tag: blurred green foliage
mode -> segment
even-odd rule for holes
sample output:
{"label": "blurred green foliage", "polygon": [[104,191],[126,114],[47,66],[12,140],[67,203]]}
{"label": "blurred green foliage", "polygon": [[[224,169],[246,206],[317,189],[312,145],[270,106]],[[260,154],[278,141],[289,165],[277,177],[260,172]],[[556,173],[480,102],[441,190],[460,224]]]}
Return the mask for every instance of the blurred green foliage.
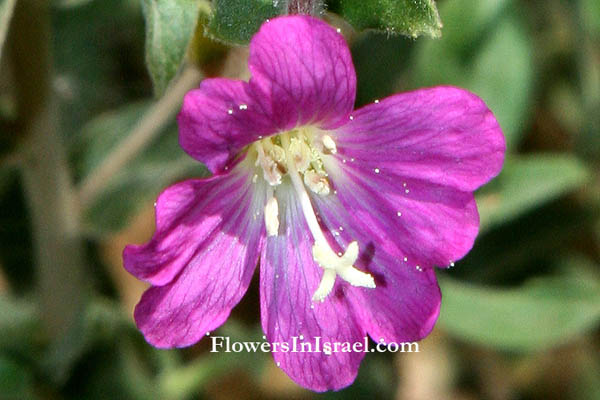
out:
{"label": "blurred green foliage", "polygon": [[15,0],[0,0],[0,56],[2,53],[3,47],[5,42],[6,36],[8,32],[8,27],[11,19],[15,4]]}
{"label": "blurred green foliage", "polygon": [[[357,107],[401,90],[441,84],[464,86],[484,99],[501,123],[509,148],[502,174],[477,194],[482,230],[472,252],[451,269],[439,273],[444,298],[440,320],[433,334],[443,338],[445,346],[426,341],[420,352],[434,358],[437,369],[445,359],[450,367],[445,388],[447,397],[467,393],[470,398],[491,398],[490,388],[503,388],[516,399],[596,399],[600,385],[599,331],[600,311],[600,61],[600,3],[595,0],[447,0],[439,2],[442,37],[414,39],[389,34],[439,36],[439,21],[434,1],[366,1],[340,0],[327,2],[329,13],[337,13],[356,29],[349,37],[358,77]],[[55,347],[43,327],[34,272],[31,218],[19,173],[19,157],[29,145],[25,139],[0,154],[0,399],[76,399],[223,398],[221,391],[247,398],[314,397],[289,385],[277,390],[269,371],[273,364],[268,354],[209,354],[205,341],[188,350],[157,351],[145,343],[124,306],[129,291],[125,278],[113,272],[121,260],[105,256],[105,249],[120,242],[116,233],[127,227],[142,210],[150,208],[158,193],[171,182],[191,176],[206,176],[206,169],[185,155],[178,145],[174,115],[119,172],[108,178],[79,215],[81,236],[86,238],[86,265],[80,266],[90,278],[94,296],[76,328]],[[118,150],[145,117],[154,112],[186,63],[213,60],[206,73],[222,73],[223,46],[213,44],[212,39],[237,45],[247,43],[262,21],[284,12],[288,2],[215,0],[55,0],[51,9],[53,62],[52,81],[60,132],[65,141],[69,170],[79,186]],[[355,385],[345,390],[318,396],[325,398],[395,397],[408,377],[405,363],[417,355],[370,354],[365,358]],[[16,135],[14,74],[10,70],[11,35],[17,35],[20,27],[10,24],[14,0],[0,0],[0,144]],[[243,340],[261,340],[256,289],[251,287],[248,296],[218,333]],[[488,376],[485,371],[501,369],[507,363],[518,363],[517,373],[507,382],[506,373]],[[548,371],[539,357],[549,357],[560,371]],[[541,374],[539,380],[521,384],[518,375],[524,370],[529,378]],[[241,394],[227,389],[250,384]],[[237,48],[226,47],[234,61]],[[564,372],[567,382],[555,382]]]}
{"label": "blurred green foliage", "polygon": [[456,85],[470,90],[479,95],[496,115],[505,135],[509,149],[516,147],[530,116],[531,98],[531,91],[534,81],[531,39],[525,33],[524,23],[516,8],[509,8],[511,1],[495,1],[462,0],[443,3],[440,11],[444,24],[444,40],[423,42],[418,51],[414,73],[414,87],[430,86],[442,84]]}
{"label": "blurred green foliage", "polygon": [[440,282],[444,296],[439,324],[450,333],[484,346],[492,346],[507,350],[520,351],[538,350],[565,343],[576,335],[594,328],[600,318],[600,277],[594,269],[595,265],[586,260],[568,259],[560,274],[535,278],[516,288],[501,289],[462,283],[444,277]]}
{"label": "blurred green foliage", "polygon": [[[84,216],[84,222],[90,233],[101,235],[124,228],[129,221],[129,217],[138,213],[143,206],[155,200],[160,190],[176,180],[186,177],[201,177],[207,175],[208,170],[185,154],[179,145],[177,131],[174,120],[148,145],[145,151],[130,161],[127,167],[116,174],[104,185],[102,191],[88,208]],[[128,105],[118,110],[99,115],[84,126],[72,147],[76,176],[83,180],[103,162],[109,154],[117,149],[140,120],[149,110],[150,102],[141,102]]]}

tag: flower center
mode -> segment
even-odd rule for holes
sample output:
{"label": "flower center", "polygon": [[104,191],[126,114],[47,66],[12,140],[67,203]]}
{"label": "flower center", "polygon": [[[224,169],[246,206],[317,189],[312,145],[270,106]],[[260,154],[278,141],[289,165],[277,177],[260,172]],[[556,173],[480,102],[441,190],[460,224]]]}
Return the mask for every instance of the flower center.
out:
{"label": "flower center", "polygon": [[328,152],[334,154],[338,151],[334,140],[326,134],[318,136],[311,129],[305,128],[283,133],[279,135],[260,140],[253,145],[257,152],[256,166],[261,165],[264,178],[269,184],[265,209],[265,222],[268,236],[277,236],[279,227],[278,212],[278,205],[275,195],[275,188],[280,185],[284,176],[289,175],[294,189],[299,199],[304,216],[314,241],[312,252],[314,261],[324,269],[321,281],[313,296],[313,301],[323,301],[331,292],[338,275],[353,286],[375,288],[375,283],[372,276],[355,268],[354,264],[358,257],[359,249],[357,241],[351,242],[343,254],[334,252],[320,227],[308,194],[306,188],[318,195],[325,196],[330,194],[330,187],[327,174],[323,165],[322,154]]}

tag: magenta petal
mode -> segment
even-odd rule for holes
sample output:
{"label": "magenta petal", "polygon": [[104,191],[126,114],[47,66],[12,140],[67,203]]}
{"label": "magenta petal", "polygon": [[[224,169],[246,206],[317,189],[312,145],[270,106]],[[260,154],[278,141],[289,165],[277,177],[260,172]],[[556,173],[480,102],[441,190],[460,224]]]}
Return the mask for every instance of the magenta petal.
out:
{"label": "magenta petal", "polygon": [[268,237],[261,258],[260,289],[262,326],[269,342],[285,343],[289,344],[289,352],[274,351],[273,356],[278,365],[298,384],[315,391],[336,390],[349,385],[354,381],[364,352],[340,352],[329,355],[322,352],[291,352],[294,342],[307,342],[312,344],[314,349],[316,337],[321,342],[355,343],[364,341],[364,332],[358,326],[349,304],[342,292],[332,293],[325,302],[312,303],[311,298],[319,284],[323,271],[313,260],[311,249],[313,242],[299,205],[290,188],[285,196],[283,190],[278,190],[281,221],[279,236]]}
{"label": "magenta petal", "polygon": [[125,251],[125,264],[129,271],[163,286],[153,286],[145,292],[135,310],[134,316],[137,324],[148,342],[158,347],[178,347],[190,345],[196,342],[207,332],[221,325],[246,291],[257,263],[264,236],[264,224],[256,223],[263,218],[261,211],[265,201],[262,189],[254,196],[252,184],[242,184],[243,174],[230,176],[219,176],[206,180],[191,180],[171,187],[162,195],[157,206],[157,231],[153,239],[144,246],[129,246]]}
{"label": "magenta petal", "polygon": [[332,196],[325,198],[314,196],[314,204],[320,216],[322,226],[329,234],[330,243],[337,243],[342,250],[352,241],[356,240],[359,244],[359,258],[355,265],[359,269],[370,272],[376,282],[376,289],[347,287],[346,294],[353,306],[354,311],[360,319],[361,325],[375,341],[394,342],[413,341],[422,339],[431,331],[438,317],[441,300],[441,295],[436,279],[434,269],[423,267],[416,268],[414,260],[404,261],[404,254],[385,242],[396,241],[400,235],[375,232],[376,227],[371,226],[372,221],[363,219],[361,214],[344,208],[338,199]]}
{"label": "magenta petal", "polygon": [[123,252],[124,267],[134,276],[158,286],[168,284],[181,270],[194,257],[212,242],[226,226],[231,224],[230,220],[235,219],[249,207],[252,198],[250,177],[241,168],[237,168],[228,175],[219,175],[204,179],[189,180],[173,185],[162,192],[156,203],[156,230],[151,240],[143,245],[128,245]]}
{"label": "magenta petal", "polygon": [[252,77],[250,84],[265,109],[269,109],[279,130],[287,130],[299,125],[314,124],[324,127],[334,127],[345,121],[353,108],[356,88],[356,77],[349,49],[343,37],[323,21],[306,16],[291,16],[274,19],[264,24],[250,43],[249,67]]}
{"label": "magenta petal", "polygon": [[399,260],[389,257],[386,253],[373,258],[369,264],[358,263],[357,267],[366,269],[375,276],[378,286],[375,290],[364,289],[349,287],[348,296],[361,321],[361,325],[375,341],[387,343],[393,342],[398,343],[421,340],[431,332],[439,315],[441,303],[441,294],[433,268],[425,268],[421,271],[414,270],[406,265],[402,266]]}
{"label": "magenta petal", "polygon": [[359,161],[339,162],[328,157],[326,165],[335,187],[341,207],[352,211],[351,217],[380,248],[393,256],[402,260],[406,257],[409,264],[414,267],[447,266],[464,256],[472,247],[479,228],[479,218],[473,194],[423,181],[399,177],[392,172],[381,168],[378,172],[361,168]]}
{"label": "magenta petal", "polygon": [[371,236],[378,239],[381,249],[400,259],[407,258],[409,264],[415,267],[446,266],[463,257],[471,248],[478,231],[479,219],[472,191],[495,176],[500,170],[504,155],[504,139],[496,120],[481,100],[467,91],[450,87],[440,87],[396,95],[357,111],[350,122],[332,133],[337,144],[337,155],[326,157],[325,162],[343,207],[354,210],[354,214]]}
{"label": "magenta petal", "polygon": [[412,178],[471,192],[498,174],[503,162],[505,150],[505,140],[497,121],[481,99],[468,91],[452,87],[438,87],[395,95],[357,110],[351,121],[336,132],[338,150],[345,158],[357,160],[355,165],[371,173],[375,168],[402,179]]}
{"label": "magenta petal", "polygon": [[179,140],[183,149],[194,158],[204,163],[214,173],[220,172],[231,163],[243,147],[257,140],[259,136],[274,133],[276,129],[271,117],[266,115],[261,105],[254,100],[249,86],[247,82],[218,78],[204,80],[198,89],[188,92],[184,99],[182,109],[178,117],[180,135]]}

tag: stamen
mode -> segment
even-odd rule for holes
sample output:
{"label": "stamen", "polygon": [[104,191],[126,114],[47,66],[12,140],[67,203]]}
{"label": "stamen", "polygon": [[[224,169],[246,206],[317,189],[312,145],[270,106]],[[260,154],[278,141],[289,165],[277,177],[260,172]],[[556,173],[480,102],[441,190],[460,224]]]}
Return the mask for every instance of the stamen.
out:
{"label": "stamen", "polygon": [[[307,223],[315,241],[318,242],[327,243],[326,239],[322,232],[317,220],[308,195],[301,180],[294,162],[288,162],[288,171],[294,188],[299,196],[301,207]],[[281,135],[281,137],[283,148],[289,148],[290,142],[287,132]]]}
{"label": "stamen", "polygon": [[330,192],[329,182],[328,181],[324,174],[320,172],[316,172],[312,170],[309,170],[304,173],[304,184],[310,188],[314,193],[321,195],[328,195]]}
{"label": "stamen", "polygon": [[[261,166],[263,170],[263,174],[264,178],[271,186],[275,186],[281,184],[282,175],[278,167],[278,162],[283,161],[285,154],[281,155],[276,149],[278,146],[271,145],[269,147],[270,139],[266,139],[266,141],[257,143],[256,147],[258,154],[257,161]],[[265,154],[265,150],[264,147],[268,147],[269,155]]]}
{"label": "stamen", "polygon": [[323,144],[326,149],[330,151],[329,152],[333,154],[337,153],[337,148],[335,143],[332,138],[328,135],[324,135],[322,138]]}
{"label": "stamen", "polygon": [[295,138],[291,138],[289,147],[289,151],[296,165],[297,170],[301,173],[304,173],[309,167],[311,163],[311,150],[309,146],[303,141]]}
{"label": "stamen", "polygon": [[279,228],[278,209],[278,204],[277,199],[273,196],[272,192],[272,188],[269,188],[271,193],[266,205],[264,214],[265,216],[265,223],[268,236],[277,236]]}

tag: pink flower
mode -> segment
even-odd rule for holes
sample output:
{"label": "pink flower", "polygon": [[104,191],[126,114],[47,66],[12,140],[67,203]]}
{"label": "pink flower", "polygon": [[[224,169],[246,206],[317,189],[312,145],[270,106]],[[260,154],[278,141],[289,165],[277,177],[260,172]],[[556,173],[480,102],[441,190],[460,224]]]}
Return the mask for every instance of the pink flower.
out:
{"label": "pink flower", "polygon": [[[151,283],[135,310],[135,321],[149,343],[162,348],[190,346],[223,323],[249,287],[256,265],[260,263],[261,325],[269,342],[292,342],[294,336],[309,342],[363,342],[367,333],[374,341],[399,342],[420,340],[432,330],[439,313],[441,297],[433,266],[449,266],[472,248],[480,220],[472,192],[500,172],[506,146],[498,122],[480,98],[464,90],[451,87],[437,87],[392,96],[354,111],[356,79],[350,53],[342,36],[321,20],[305,16],[280,17],[264,24],[250,43],[249,68],[253,77],[247,82],[224,79],[205,79],[198,89],[187,93],[179,119],[181,147],[215,173],[211,178],[183,181],[164,190],[156,204],[156,232],[151,240],[143,246],[129,245],[124,252],[124,267],[135,276]],[[354,381],[364,352],[310,353],[274,351],[275,362],[298,384],[316,391],[343,388]]]}

